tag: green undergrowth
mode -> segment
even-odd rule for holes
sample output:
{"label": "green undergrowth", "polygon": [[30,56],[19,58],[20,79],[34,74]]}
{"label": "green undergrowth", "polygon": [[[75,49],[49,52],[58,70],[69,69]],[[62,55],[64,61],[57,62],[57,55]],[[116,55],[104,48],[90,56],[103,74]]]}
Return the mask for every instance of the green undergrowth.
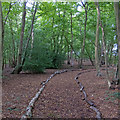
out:
{"label": "green undergrowth", "polygon": [[56,52],[52,50],[50,50],[49,46],[45,45],[47,44],[36,45],[35,43],[36,48],[35,46],[31,51],[31,52],[28,53],[26,57],[25,63],[23,67],[24,72],[25,71],[28,71],[34,73],[44,73],[45,69],[53,68],[54,69],[60,68],[64,62],[65,58],[65,55],[61,52]]}

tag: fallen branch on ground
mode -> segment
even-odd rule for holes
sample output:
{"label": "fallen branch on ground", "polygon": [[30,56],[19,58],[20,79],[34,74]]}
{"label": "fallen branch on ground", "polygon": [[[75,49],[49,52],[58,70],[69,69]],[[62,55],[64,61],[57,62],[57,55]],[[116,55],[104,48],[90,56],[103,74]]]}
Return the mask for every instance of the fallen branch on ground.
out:
{"label": "fallen branch on ground", "polygon": [[[74,71],[79,71],[79,69],[68,69],[70,70],[67,69],[65,70],[57,71],[50,76],[46,81],[41,82],[42,87],[41,87],[34,97],[33,97],[28,106],[26,109],[26,112],[23,116],[22,114],[21,120],[25,120],[25,119],[33,117],[32,116],[32,110],[36,101],[39,97],[42,92],[45,88],[46,85],[55,75],[67,72]],[[83,92],[84,96],[84,100],[89,104],[91,109],[92,109],[97,113],[96,118],[100,119],[101,118],[101,114],[97,108],[95,106],[93,102],[92,104],[92,102],[87,100],[87,95],[84,89],[84,85],[83,87],[82,84],[78,81],[79,75],[86,72],[90,72],[90,70],[86,71],[84,71],[80,73],[79,72],[75,78],[76,81],[78,85],[79,83],[80,91]]]}
{"label": "fallen branch on ground", "polygon": [[[80,74],[81,75],[83,73],[86,73],[84,72],[82,72],[80,73],[78,73],[75,78],[74,78],[77,83],[78,84],[80,88],[80,93],[81,91],[84,95],[84,99],[82,100],[84,100],[89,104],[91,109],[95,111],[97,115],[96,116],[97,119],[101,119],[101,117],[102,119],[101,114],[92,101],[91,101],[87,99],[87,95],[84,89],[84,85],[83,87],[82,85],[79,81],[78,79]],[[89,72],[91,71],[89,69],[88,71],[85,72]]]}
{"label": "fallen branch on ground", "polygon": [[29,104],[27,108],[26,107],[26,112],[23,116],[22,114],[21,120],[25,120],[25,119],[33,117],[32,116],[32,110],[34,105],[36,101],[37,100],[44,89],[46,85],[55,75],[63,73],[69,71],[67,70],[63,70],[61,71],[57,71],[53,74],[44,82],[42,82],[41,86],[42,84],[42,86],[36,94],[32,99]]}

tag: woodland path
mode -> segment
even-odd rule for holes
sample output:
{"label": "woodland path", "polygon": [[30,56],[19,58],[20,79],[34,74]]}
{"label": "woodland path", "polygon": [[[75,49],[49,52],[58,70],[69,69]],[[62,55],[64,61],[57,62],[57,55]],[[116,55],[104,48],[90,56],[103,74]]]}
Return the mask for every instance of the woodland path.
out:
{"label": "woodland path", "polygon": [[[80,76],[78,80],[80,81],[85,88],[84,88],[87,94],[89,99],[95,104],[102,114],[102,117],[107,118],[118,118],[118,104],[119,104],[117,100],[112,101],[110,100],[105,100],[106,97],[108,92],[113,92],[118,90],[110,91],[107,88],[107,84],[104,78],[105,76],[98,78],[95,76],[95,72],[94,69],[90,69],[88,73],[87,70],[84,70],[67,72],[60,74],[57,75],[50,80],[42,93],[39,98],[35,103],[35,105],[33,111],[33,117],[36,118],[67,118],[95,118],[96,114],[83,99],[83,95],[80,91],[80,89],[78,85],[74,79],[76,75],[80,72],[85,72],[80,75]],[[21,118],[21,117],[25,112],[25,110],[28,105],[30,101],[35,95],[38,91],[41,86],[41,82],[46,79],[57,70],[53,70],[51,69],[46,71],[46,74],[24,74],[24,73],[17,75],[5,75],[5,77],[3,80],[3,118],[7,117],[10,118]]]}
{"label": "woodland path", "polygon": [[[52,117],[59,118],[90,118],[95,117],[95,113],[91,110],[90,109],[88,105],[81,99],[81,95],[79,86],[77,85],[75,80],[74,79],[75,75],[80,72],[78,71],[72,71],[70,72],[59,74],[52,78],[48,84],[43,92],[43,93],[38,100],[35,105],[33,112],[34,116],[33,114],[34,119],[36,117],[42,116],[40,117],[44,118]],[[37,110],[38,109],[40,110]]]}

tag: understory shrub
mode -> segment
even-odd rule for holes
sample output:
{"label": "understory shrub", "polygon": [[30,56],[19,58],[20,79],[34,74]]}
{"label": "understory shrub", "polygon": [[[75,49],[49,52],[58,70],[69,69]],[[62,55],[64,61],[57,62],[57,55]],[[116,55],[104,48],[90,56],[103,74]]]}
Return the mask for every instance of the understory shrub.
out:
{"label": "understory shrub", "polygon": [[56,68],[54,69],[59,68],[60,68],[64,62],[65,58],[65,55],[63,53],[59,53],[52,52],[48,53],[50,54],[51,64],[52,65],[47,68]]}
{"label": "understory shrub", "polygon": [[32,49],[31,53],[28,54],[25,61],[23,68],[24,71],[35,72],[33,73],[38,73],[45,72],[43,71],[47,68],[58,68],[63,64],[65,56],[64,58],[64,54],[60,53],[55,53],[52,51],[50,51],[49,46],[48,46],[44,44],[41,45],[37,46]]}

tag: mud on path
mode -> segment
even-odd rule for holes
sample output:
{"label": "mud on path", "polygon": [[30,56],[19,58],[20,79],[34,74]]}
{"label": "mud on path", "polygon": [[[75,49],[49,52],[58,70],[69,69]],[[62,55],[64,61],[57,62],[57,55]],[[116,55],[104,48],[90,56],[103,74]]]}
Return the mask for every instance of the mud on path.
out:
{"label": "mud on path", "polygon": [[[81,99],[83,98],[82,93],[80,93],[79,87],[74,78],[80,71],[70,71],[72,72],[68,72],[61,74],[59,74],[52,78],[47,84],[47,85],[37,101],[36,100],[35,105],[33,111],[33,117],[36,118],[47,118],[51,117],[60,118],[95,118],[96,114],[92,109],[90,109],[88,104],[84,101]],[[3,83],[3,90],[2,94],[3,98],[2,104],[3,102],[3,118],[21,118],[21,117],[25,112],[25,110],[28,105],[30,101],[38,91],[41,86],[41,82],[47,79],[50,75],[56,71],[57,70],[47,70],[46,74],[24,74],[14,75],[8,74],[4,76]],[[95,76],[95,71],[91,70],[90,72],[86,72],[80,75],[79,80],[83,85],[87,94],[89,99],[93,101],[102,114],[103,118],[119,118],[118,113],[119,103],[117,99],[113,101],[109,100],[105,100],[107,99],[109,91],[111,93],[117,91],[117,89],[115,90],[108,90],[107,85],[105,78],[105,76],[99,78]],[[86,71],[88,70],[83,70]]]}

